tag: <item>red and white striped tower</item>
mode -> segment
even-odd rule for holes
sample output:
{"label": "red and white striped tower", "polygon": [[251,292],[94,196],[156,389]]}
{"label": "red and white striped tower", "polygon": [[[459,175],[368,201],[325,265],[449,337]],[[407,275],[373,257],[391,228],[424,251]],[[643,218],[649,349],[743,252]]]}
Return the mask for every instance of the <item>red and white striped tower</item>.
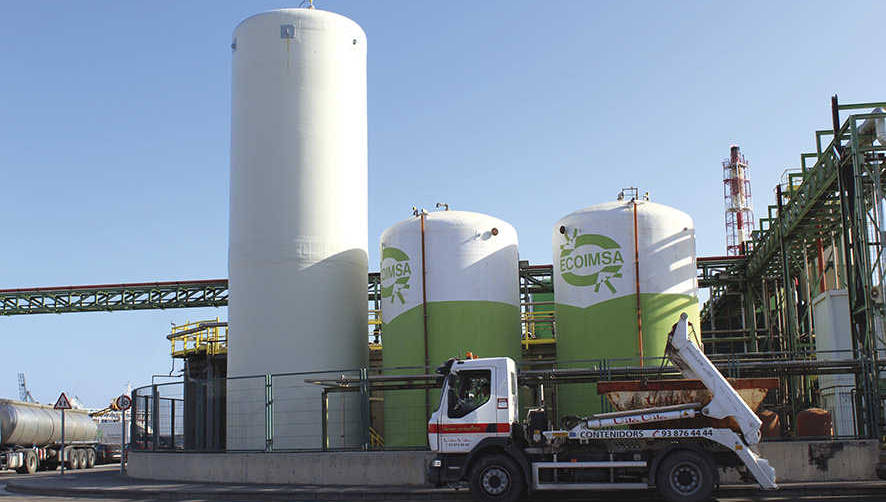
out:
{"label": "red and white striped tower", "polygon": [[723,170],[726,230],[726,245],[727,255],[732,256],[743,254],[748,251],[743,244],[751,241],[751,233],[754,227],[754,221],[749,174],[749,167],[738,145],[731,145],[730,150],[730,156],[722,162]]}

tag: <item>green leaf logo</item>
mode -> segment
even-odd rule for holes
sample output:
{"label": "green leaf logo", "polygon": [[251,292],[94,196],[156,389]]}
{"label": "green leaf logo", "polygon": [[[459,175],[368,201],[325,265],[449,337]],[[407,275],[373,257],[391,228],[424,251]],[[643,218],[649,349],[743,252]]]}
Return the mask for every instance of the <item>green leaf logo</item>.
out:
{"label": "green leaf logo", "polygon": [[405,291],[409,289],[409,281],[412,273],[410,259],[408,255],[399,249],[392,247],[382,247],[381,271],[380,275],[381,281],[381,294],[383,301],[387,299],[393,303],[398,300],[401,304],[405,304],[405,299],[404,295]]}
{"label": "green leaf logo", "polygon": [[559,246],[561,250],[559,264],[559,270],[563,279],[570,285],[580,287],[594,286],[594,292],[599,292],[601,286],[605,286],[613,294],[617,292],[610,279],[621,278],[624,261],[621,251],[621,246],[611,238],[600,234],[580,234],[576,228],[571,234],[568,232],[564,234],[565,242]]}

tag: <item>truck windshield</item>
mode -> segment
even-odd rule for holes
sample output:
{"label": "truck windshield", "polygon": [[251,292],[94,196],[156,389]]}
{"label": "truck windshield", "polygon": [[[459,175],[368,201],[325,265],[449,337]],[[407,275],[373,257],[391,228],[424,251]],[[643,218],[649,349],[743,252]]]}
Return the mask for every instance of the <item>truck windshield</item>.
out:
{"label": "truck windshield", "polygon": [[480,407],[489,401],[491,388],[491,370],[466,370],[449,376],[448,417],[453,418],[461,418]]}

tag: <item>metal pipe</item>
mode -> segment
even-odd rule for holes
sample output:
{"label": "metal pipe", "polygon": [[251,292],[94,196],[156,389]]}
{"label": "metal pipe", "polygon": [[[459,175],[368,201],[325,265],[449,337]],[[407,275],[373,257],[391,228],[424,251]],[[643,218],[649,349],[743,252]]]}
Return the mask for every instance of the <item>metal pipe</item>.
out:
{"label": "metal pipe", "polygon": [[328,434],[328,392],[325,388],[321,394],[321,419],[322,441],[321,446],[323,451],[327,451],[329,447]]}
{"label": "metal pipe", "polygon": [[[60,453],[61,457],[60,466],[60,475],[64,477],[65,465],[65,459],[66,461],[65,452],[66,451],[65,444],[65,410],[63,407],[61,410],[61,448]],[[121,451],[121,456],[123,453]]]}
{"label": "metal pipe", "polygon": [[796,319],[794,307],[794,297],[790,271],[790,264],[788,258],[788,247],[790,243],[785,242],[786,238],[784,234],[784,224],[782,220],[784,217],[783,195],[780,183],[776,187],[776,194],[778,213],[778,218],[777,225],[781,251],[782,278],[784,291],[783,295],[785,310],[785,331],[787,348],[792,351],[795,349],[796,341],[796,331],[795,327]]}
{"label": "metal pipe", "polygon": [[[834,231],[830,232],[831,242],[831,246],[833,261],[833,267],[835,280],[834,283],[834,289],[840,289],[840,264],[839,262],[842,256],[845,255],[845,252],[840,253],[840,256],[838,256],[838,250],[835,237],[834,236]],[[842,230],[842,222],[841,224],[841,232]],[[842,240],[841,242],[841,250],[842,248]]]}
{"label": "metal pipe", "polygon": [[642,319],[642,314],[640,290],[639,254],[638,226],[637,203],[636,199],[633,199],[633,222],[634,244],[635,285],[636,299],[637,324],[638,340],[638,348],[641,367],[643,364],[644,351],[643,346]]}
{"label": "metal pipe", "polygon": [[753,286],[750,282],[745,282],[745,294],[743,299],[747,305],[746,310],[746,314],[748,317],[747,333],[751,338],[751,352],[757,352],[759,349],[758,338],[760,330],[758,329],[755,303],[754,298],[755,294]]}
{"label": "metal pipe", "polygon": [[824,267],[823,247],[822,242],[820,237],[816,239],[817,262],[817,267],[819,279],[819,293],[823,293],[826,289]]}
{"label": "metal pipe", "polygon": [[121,443],[120,466],[120,473],[125,474],[126,443],[126,410],[122,410],[121,415]]}
{"label": "metal pipe", "polygon": [[803,258],[804,266],[804,279],[807,321],[809,338],[809,342],[812,343],[812,336],[814,332],[813,327],[812,297],[811,288],[807,247],[805,236],[802,241]]}
{"label": "metal pipe", "polygon": [[[742,373],[753,372],[762,376],[773,376],[791,374],[848,374],[863,371],[864,362],[852,358],[828,360],[820,359],[771,359],[737,360],[731,358],[713,360],[716,367],[721,370],[736,369]],[[646,366],[631,366],[599,365],[604,361],[598,361],[596,366],[580,368],[548,369],[522,369],[518,378],[522,382],[540,379],[544,380],[565,382],[577,378],[609,379],[613,377],[633,377],[681,375],[676,368],[668,366],[663,368],[658,365]],[[421,388],[442,385],[441,377],[435,373],[425,375],[402,375],[368,376],[362,381],[360,377],[344,376],[338,379],[320,380],[305,380],[306,383],[324,386],[323,392],[361,392],[361,384],[368,385],[370,390],[394,388]],[[878,366],[886,368],[886,361],[877,361]],[[759,355],[778,356],[778,353],[767,352]],[[786,357],[791,354],[780,353]],[[831,351],[843,353],[849,351]]]}
{"label": "metal pipe", "polygon": [[771,297],[769,293],[768,284],[764,278],[761,282],[762,284],[762,289],[763,297],[762,302],[764,317],[764,322],[766,330],[768,334],[769,342],[768,346],[769,350],[772,350],[772,337],[771,308]]}
{"label": "metal pipe", "polygon": [[[421,276],[422,288],[422,303],[423,325],[424,357],[424,369],[425,373],[430,373],[429,343],[428,314],[426,279],[427,275],[426,266],[426,244],[425,221],[426,213],[422,210],[420,217],[421,255],[421,262],[422,272]],[[430,392],[427,388],[425,391],[425,408],[426,420],[430,418]]]}
{"label": "metal pipe", "polygon": [[171,400],[170,403],[170,449],[175,449],[175,400]]}
{"label": "metal pipe", "polygon": [[[726,334],[743,333],[746,331],[750,331],[752,330],[738,329],[713,329],[711,330],[705,330],[701,333],[704,335],[709,334]],[[755,330],[758,333],[765,333],[768,331],[764,328],[759,328]],[[763,335],[759,335],[757,336],[763,337]]]}
{"label": "metal pipe", "polygon": [[152,448],[153,452],[159,450],[159,414],[160,406],[158,386],[156,384],[152,386],[152,397],[151,418],[150,422],[151,428]]}
{"label": "metal pipe", "polygon": [[745,342],[750,341],[755,337],[749,336],[737,336],[733,337],[722,337],[703,339],[702,340],[703,343],[714,344],[714,343],[737,342]]}

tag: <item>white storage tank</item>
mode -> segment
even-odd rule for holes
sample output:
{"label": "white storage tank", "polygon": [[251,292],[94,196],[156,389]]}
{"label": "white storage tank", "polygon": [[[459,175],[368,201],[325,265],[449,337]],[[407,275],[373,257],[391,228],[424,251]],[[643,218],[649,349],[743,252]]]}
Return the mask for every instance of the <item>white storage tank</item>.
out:
{"label": "white storage tank", "polygon": [[[243,21],[234,31],[232,43],[233,56],[229,271],[230,279],[228,377],[304,371],[361,368],[367,361],[367,281],[368,265],[366,67],[366,37],[354,21],[334,13],[311,9],[282,9],[255,15]],[[305,386],[303,377],[273,382],[273,445],[266,444],[265,384],[263,379],[229,379],[227,401],[227,449],[256,449],[317,448],[321,447],[320,394],[317,387]],[[351,414],[349,402],[330,413],[330,430],[337,431],[329,446],[349,445],[359,434],[359,407]],[[334,423],[345,414],[347,425]]]}
{"label": "white storage tank", "polygon": [[[643,358],[663,357],[669,331],[682,312],[686,312],[700,340],[694,223],[688,215],[676,209],[644,200],[618,200],[581,209],[564,217],[554,225],[553,236],[555,311],[557,326],[557,361],[615,359],[612,365],[640,365]],[[602,402],[596,395],[593,385],[565,385],[558,390],[559,415],[584,415],[601,411]],[[658,360],[645,363],[660,364]]]}
{"label": "white storage tank", "polygon": [[[518,360],[520,356],[520,324],[517,232],[510,224],[488,215],[463,211],[438,211],[405,220],[387,229],[381,236],[381,282],[383,329],[383,364],[388,374],[410,373],[401,367],[422,367],[412,373],[424,373],[426,352],[431,372],[451,357],[464,357],[467,351],[481,357],[508,356]],[[427,438],[427,412],[425,391],[385,392],[384,437],[386,446],[425,446]],[[430,411],[436,409],[439,394],[435,391],[427,394]]]}
{"label": "white storage tank", "polygon": [[[853,358],[852,346],[851,325],[849,313],[848,291],[843,289],[825,291],[813,299],[813,315],[817,356],[819,360],[844,360]],[[829,411],[833,420],[834,432],[838,436],[851,436],[856,434],[855,409],[855,376],[851,374],[840,374],[836,375],[819,375],[818,380],[821,399],[821,407]]]}

